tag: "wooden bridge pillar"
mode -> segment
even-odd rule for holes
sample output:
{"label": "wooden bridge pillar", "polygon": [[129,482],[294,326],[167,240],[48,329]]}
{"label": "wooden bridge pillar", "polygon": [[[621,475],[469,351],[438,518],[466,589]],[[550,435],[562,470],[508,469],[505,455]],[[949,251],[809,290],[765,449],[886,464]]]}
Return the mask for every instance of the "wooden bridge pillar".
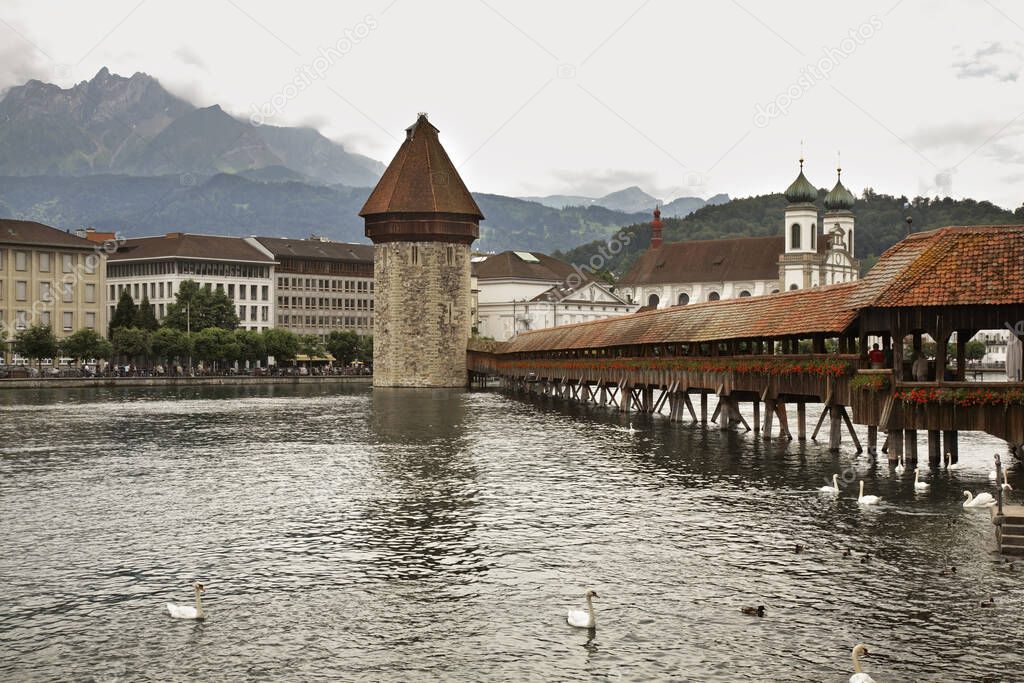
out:
{"label": "wooden bridge pillar", "polygon": [[797,403],[797,415],[798,441],[806,441],[806,403],[802,401]]}
{"label": "wooden bridge pillar", "polygon": [[940,467],[941,448],[940,435],[940,430],[928,430],[927,437],[928,455],[929,467],[933,469]]}
{"label": "wooden bridge pillar", "polygon": [[842,419],[839,411],[835,405],[829,406],[830,427],[829,440],[829,451],[834,453],[840,450],[841,439]]}
{"label": "wooden bridge pillar", "polygon": [[877,425],[868,425],[868,454],[875,455],[877,451],[877,447],[878,429]]}
{"label": "wooden bridge pillar", "polygon": [[958,432],[955,430],[945,430],[943,433],[943,453],[950,453],[950,463],[954,464],[958,462]]}
{"label": "wooden bridge pillar", "polygon": [[708,421],[708,394],[705,392],[701,392],[700,397],[701,423],[706,425]]}
{"label": "wooden bridge pillar", "polygon": [[619,412],[628,413],[631,411],[632,395],[632,385],[628,382],[623,382],[619,391]]}
{"label": "wooden bridge pillar", "polygon": [[652,386],[648,386],[643,389],[643,411],[649,413],[654,413],[654,389]]}
{"label": "wooden bridge pillar", "polygon": [[887,439],[889,448],[888,455],[889,464],[895,466],[899,462],[903,455],[904,435],[902,430],[889,430],[887,433]]}
{"label": "wooden bridge pillar", "polygon": [[599,390],[599,405],[603,407],[607,405],[607,398],[608,400],[607,391],[607,387],[602,383]]}
{"label": "wooden bridge pillar", "polygon": [[753,430],[756,435],[760,434],[761,428],[760,419],[760,400],[756,399],[752,402],[753,416]]}
{"label": "wooden bridge pillar", "polygon": [[905,441],[904,446],[906,466],[911,469],[917,466],[918,457],[917,456],[917,429],[904,430]]}
{"label": "wooden bridge pillar", "polygon": [[776,400],[767,398],[764,400],[765,408],[765,412],[763,430],[763,435],[765,439],[771,439],[773,428],[773,421],[775,414]]}
{"label": "wooden bridge pillar", "polygon": [[780,437],[784,437],[791,441],[793,438],[789,428],[785,401],[776,401],[775,411],[779,421]]}

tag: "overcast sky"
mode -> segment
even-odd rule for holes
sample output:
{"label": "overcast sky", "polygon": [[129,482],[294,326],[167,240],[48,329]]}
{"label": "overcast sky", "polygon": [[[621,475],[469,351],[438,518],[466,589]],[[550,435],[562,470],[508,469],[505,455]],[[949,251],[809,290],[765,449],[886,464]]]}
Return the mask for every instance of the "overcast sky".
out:
{"label": "overcast sky", "polygon": [[832,186],[839,151],[846,182],[856,193],[869,186],[890,194],[970,196],[1013,208],[1024,202],[1024,5],[1006,0],[843,2],[683,2],[656,0],[612,3],[506,0],[299,2],[225,0],[64,2],[0,0],[0,89],[33,77],[67,86],[92,77],[103,65],[124,76],[142,70],[200,106],[218,103],[232,113],[283,125],[311,124],[350,149],[388,162],[417,112],[426,110],[468,185],[475,190],[513,195],[561,193],[597,195],[635,184],[661,198],[726,192],[735,197],[780,190],[794,178],[802,140],[808,176],[818,187]]}

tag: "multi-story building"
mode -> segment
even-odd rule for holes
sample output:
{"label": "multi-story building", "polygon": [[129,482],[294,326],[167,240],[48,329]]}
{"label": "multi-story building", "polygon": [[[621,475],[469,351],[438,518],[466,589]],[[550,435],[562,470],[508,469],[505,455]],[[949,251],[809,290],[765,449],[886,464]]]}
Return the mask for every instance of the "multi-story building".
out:
{"label": "multi-story building", "polygon": [[158,321],[165,316],[183,281],[192,280],[203,286],[222,291],[234,302],[241,328],[262,331],[274,326],[276,305],[274,291],[275,261],[273,256],[253,238],[241,238],[172,232],[165,235],[124,240],[107,262],[107,305],[111,317],[122,292],[127,289],[137,305],[147,297]]}
{"label": "multi-story building", "polygon": [[361,335],[372,335],[374,319],[374,266],[372,245],[341,243],[314,236],[307,239],[288,239],[261,237],[254,238],[276,261],[276,326],[302,334],[314,334],[322,339],[334,331],[353,331]]}
{"label": "multi-story building", "polygon": [[584,271],[545,254],[519,251],[507,251],[490,256],[472,258],[477,308],[475,326],[479,335],[505,341],[520,332],[629,314],[640,308],[618,294],[609,286],[591,279]]}
{"label": "multi-story building", "polygon": [[5,362],[17,362],[21,360],[13,356],[10,345],[16,332],[34,324],[50,325],[58,339],[85,328],[106,334],[106,319],[103,299],[107,254],[104,247],[58,229],[34,222],[6,219],[0,219],[0,342],[4,342],[2,353]]}

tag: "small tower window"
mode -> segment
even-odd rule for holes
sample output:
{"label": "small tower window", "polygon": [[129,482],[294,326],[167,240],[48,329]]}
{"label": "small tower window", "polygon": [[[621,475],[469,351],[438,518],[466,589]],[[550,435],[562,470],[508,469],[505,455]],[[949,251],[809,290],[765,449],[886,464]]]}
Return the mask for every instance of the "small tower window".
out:
{"label": "small tower window", "polygon": [[657,308],[656,307],[659,305],[660,299],[658,295],[652,293],[648,299],[648,306]]}
{"label": "small tower window", "polygon": [[711,292],[708,296],[708,301],[719,301],[720,299],[720,294],[717,292]]}
{"label": "small tower window", "polygon": [[410,261],[412,265],[419,265],[419,253],[418,246],[411,246],[411,252]]}
{"label": "small tower window", "polygon": [[791,249],[801,249],[801,228],[799,224],[795,223],[791,226]]}
{"label": "small tower window", "polygon": [[454,264],[454,249],[451,245],[446,248],[446,261],[449,266]]}
{"label": "small tower window", "polygon": [[686,305],[689,303],[690,299],[689,295],[686,292],[679,294],[678,301],[678,305]]}
{"label": "small tower window", "polygon": [[798,285],[794,283],[795,284],[790,285],[789,289],[792,291],[792,290],[796,290],[798,289]]}
{"label": "small tower window", "polygon": [[749,297],[751,296],[751,292],[747,290],[742,290],[739,294],[740,297]]}
{"label": "small tower window", "polygon": [[816,228],[811,230],[811,239],[810,246],[811,250],[816,250],[817,247],[816,242],[816,236],[817,232]]}

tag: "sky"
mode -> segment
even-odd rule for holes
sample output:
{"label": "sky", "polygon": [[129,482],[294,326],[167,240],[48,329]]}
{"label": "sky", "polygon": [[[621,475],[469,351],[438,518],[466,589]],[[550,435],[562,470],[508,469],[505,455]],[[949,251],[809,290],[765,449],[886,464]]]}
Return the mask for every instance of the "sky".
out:
{"label": "sky", "polygon": [[735,197],[781,191],[794,179],[802,152],[808,177],[818,187],[832,187],[840,160],[845,184],[858,193],[866,187],[894,195],[973,197],[1016,209],[1024,200],[1024,5],[1006,0],[794,2],[637,0],[614,2],[507,0],[276,2],[233,0],[106,0],[92,3],[0,0],[0,90],[33,77],[67,87],[92,77],[102,66],[125,76],[141,70],[199,106],[218,104],[233,114],[269,125],[310,125],[354,151],[388,162],[418,112],[426,112],[470,189],[507,195],[574,194],[597,196],[635,184],[661,199],[727,193]]}

